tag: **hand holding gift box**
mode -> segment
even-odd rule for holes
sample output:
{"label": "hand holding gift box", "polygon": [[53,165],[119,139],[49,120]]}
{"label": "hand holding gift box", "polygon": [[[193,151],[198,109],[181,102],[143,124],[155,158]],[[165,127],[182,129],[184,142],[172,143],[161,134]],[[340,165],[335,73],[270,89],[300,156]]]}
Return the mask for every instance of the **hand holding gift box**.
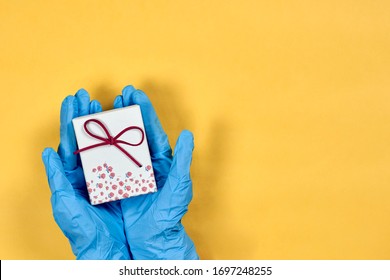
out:
{"label": "hand holding gift box", "polygon": [[[70,242],[74,253],[78,259],[198,259],[194,245],[180,222],[192,198],[192,184],[190,176],[190,168],[193,146],[193,137],[190,131],[183,131],[177,141],[173,157],[167,136],[162,128],[154,109],[147,96],[141,91],[129,86],[114,100],[114,107],[123,109],[103,113],[99,102],[90,100],[88,93],[82,89],[74,96],[68,96],[62,104],[60,134],[61,141],[57,154],[52,148],[46,148],[42,155],[52,195],[51,201],[55,220]],[[103,189],[99,195],[109,200],[123,198],[125,191],[130,191],[129,198],[91,206],[88,192],[95,192],[96,188]],[[134,123],[134,119],[123,116],[118,119],[113,118],[119,112],[123,113],[133,105],[138,105],[142,115],[143,123],[141,119]],[[149,194],[135,196],[137,185],[151,182],[155,180],[157,191]],[[75,132],[71,120],[82,116],[84,124],[79,127],[75,125],[76,133],[85,135],[78,137],[79,147],[76,144]],[[141,128],[121,133],[125,128],[135,126]],[[74,153],[79,148],[83,169],[80,160]],[[84,123],[91,118],[99,121],[88,122],[85,131]],[[140,180],[136,183],[136,175],[146,181]],[[120,177],[118,184],[114,187],[114,181]],[[105,201],[97,196],[97,203]],[[91,137],[87,131],[100,138]],[[150,156],[145,153],[149,146]],[[149,170],[149,157],[152,163]],[[134,173],[127,168],[134,168]],[[119,160],[124,164],[118,165]],[[96,145],[94,148],[84,149]],[[94,116],[89,114],[100,113]],[[143,139],[141,129],[144,133]]]}

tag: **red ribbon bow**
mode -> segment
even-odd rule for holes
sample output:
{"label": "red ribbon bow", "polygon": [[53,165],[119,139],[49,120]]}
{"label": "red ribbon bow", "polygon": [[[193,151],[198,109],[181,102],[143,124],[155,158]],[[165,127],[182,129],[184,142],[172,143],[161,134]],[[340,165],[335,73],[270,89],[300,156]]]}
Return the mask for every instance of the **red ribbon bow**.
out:
{"label": "red ribbon bow", "polygon": [[[96,119],[90,119],[84,123],[84,128],[87,134],[94,138],[101,140],[102,142],[97,144],[91,145],[75,151],[74,154],[77,154],[87,150],[106,145],[113,145],[121,151],[135,163],[138,167],[142,167],[142,164],[138,162],[135,158],[118,144],[124,144],[132,146],[139,146],[144,140],[144,132],[140,127],[136,126],[131,126],[127,127],[120,132],[114,137],[112,137],[107,129],[104,124],[100,121]],[[135,129],[141,131],[141,138],[140,142],[135,144],[124,141],[118,139],[126,132]],[[88,123],[93,122],[99,125],[104,131],[107,137],[107,138],[102,137],[91,132],[88,128]]]}

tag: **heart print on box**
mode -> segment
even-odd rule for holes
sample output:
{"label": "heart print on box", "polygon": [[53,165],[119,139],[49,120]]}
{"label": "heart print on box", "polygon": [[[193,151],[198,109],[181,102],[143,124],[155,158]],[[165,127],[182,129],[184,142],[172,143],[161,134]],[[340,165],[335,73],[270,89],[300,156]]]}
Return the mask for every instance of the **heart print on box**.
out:
{"label": "heart print on box", "polygon": [[92,173],[96,174],[95,178],[86,182],[89,195],[93,205],[116,200],[127,198],[131,196],[153,192],[155,192],[155,181],[153,171],[150,165],[146,166],[145,169],[148,173],[143,172],[134,174],[133,172],[129,171],[124,174],[116,174],[114,169],[111,165],[104,163],[97,166],[92,169]]}

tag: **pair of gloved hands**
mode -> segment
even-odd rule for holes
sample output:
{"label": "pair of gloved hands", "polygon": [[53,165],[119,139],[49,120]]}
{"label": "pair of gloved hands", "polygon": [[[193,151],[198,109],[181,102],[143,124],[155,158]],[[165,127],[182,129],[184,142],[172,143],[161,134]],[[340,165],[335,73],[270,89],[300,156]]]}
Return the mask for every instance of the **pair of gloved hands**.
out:
{"label": "pair of gloved hands", "polygon": [[42,156],[52,195],[51,200],[54,218],[61,229],[69,240],[74,254],[79,259],[198,259],[194,244],[185,231],[181,223],[181,219],[188,209],[189,204],[192,198],[192,184],[190,176],[190,167],[194,145],[192,132],[183,131],[177,141],[173,157],[170,145],[154,109],[148,97],[141,91],[131,86],[123,88],[122,95],[116,97],[113,108],[118,108],[135,104],[140,105],[158,189],[156,193],[128,198],[123,200],[92,206],[89,201],[82,168],[80,158],[72,153],[78,149],[72,123],[73,118],[103,111],[100,103],[95,100],[91,101],[87,92],[82,89],[77,92],[75,96],[69,96],[63,101],[61,109],[60,143],[57,154],[52,148],[46,148],[43,152]]}

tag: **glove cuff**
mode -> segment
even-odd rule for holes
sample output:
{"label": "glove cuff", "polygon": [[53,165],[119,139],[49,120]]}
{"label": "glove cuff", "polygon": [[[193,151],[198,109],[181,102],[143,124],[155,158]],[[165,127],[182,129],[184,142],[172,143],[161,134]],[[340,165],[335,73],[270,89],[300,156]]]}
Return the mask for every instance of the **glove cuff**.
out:
{"label": "glove cuff", "polygon": [[185,231],[183,226],[179,223],[174,228],[168,229],[162,232],[151,235],[144,232],[143,235],[138,235],[138,237],[133,236],[129,241],[130,245],[130,249],[133,259],[137,260],[198,260],[199,258],[193,242]]}

